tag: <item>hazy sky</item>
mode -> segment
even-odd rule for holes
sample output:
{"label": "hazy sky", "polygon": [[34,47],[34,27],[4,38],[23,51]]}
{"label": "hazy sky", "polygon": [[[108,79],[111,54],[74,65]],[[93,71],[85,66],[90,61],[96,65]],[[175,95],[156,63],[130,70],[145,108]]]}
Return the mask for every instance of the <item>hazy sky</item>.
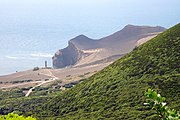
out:
{"label": "hazy sky", "polygon": [[[55,20],[62,19],[75,19],[81,22],[89,20],[90,21],[95,22],[103,20],[108,20],[109,18],[119,20],[119,26],[128,24],[153,25],[160,25],[165,27],[169,27],[179,22],[180,20],[180,0],[0,0],[0,19],[6,21],[19,21],[26,22],[30,20],[34,21],[39,20],[46,22],[44,19],[50,20],[57,19]],[[46,16],[49,15],[49,18]]]}

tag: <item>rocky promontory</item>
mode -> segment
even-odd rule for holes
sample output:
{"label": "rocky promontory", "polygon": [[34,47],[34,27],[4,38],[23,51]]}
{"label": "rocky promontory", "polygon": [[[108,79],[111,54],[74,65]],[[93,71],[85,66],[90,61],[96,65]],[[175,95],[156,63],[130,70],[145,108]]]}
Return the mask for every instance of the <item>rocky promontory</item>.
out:
{"label": "rocky promontory", "polygon": [[[165,28],[158,26],[153,27],[149,26],[143,26],[127,25],[121,30],[113,34],[98,40],[91,39],[84,35],[80,35],[70,40],[67,47],[56,52],[52,59],[53,61],[53,67],[56,68],[63,68],[69,66],[76,66],[80,65],[81,66],[87,64],[98,63],[100,63],[96,61],[104,61],[104,59],[113,58],[115,58],[112,56],[121,56],[133,50],[136,46],[141,44],[145,42],[154,37],[160,33],[166,30]],[[112,59],[112,61],[114,60],[116,59]],[[111,60],[106,60],[109,61]]]}

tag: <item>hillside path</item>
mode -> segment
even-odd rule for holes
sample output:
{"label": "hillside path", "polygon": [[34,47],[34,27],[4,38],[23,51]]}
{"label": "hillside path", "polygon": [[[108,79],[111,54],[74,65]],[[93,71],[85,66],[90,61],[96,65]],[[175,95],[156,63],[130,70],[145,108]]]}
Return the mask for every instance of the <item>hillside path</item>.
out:
{"label": "hillside path", "polygon": [[51,77],[49,81],[44,81],[39,84],[35,86],[30,89],[29,90],[26,94],[25,96],[28,97],[35,88],[40,86],[46,83],[52,82],[58,79],[60,79],[54,75],[49,69],[47,69],[47,73],[42,73],[42,72],[38,74],[40,74]]}

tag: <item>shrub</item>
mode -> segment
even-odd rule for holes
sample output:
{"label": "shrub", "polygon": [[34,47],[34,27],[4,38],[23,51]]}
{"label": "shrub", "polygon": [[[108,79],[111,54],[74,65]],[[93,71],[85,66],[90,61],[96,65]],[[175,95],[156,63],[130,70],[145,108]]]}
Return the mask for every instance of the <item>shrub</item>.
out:
{"label": "shrub", "polygon": [[34,66],[33,71],[38,71],[39,69],[39,67],[35,67]]}
{"label": "shrub", "polygon": [[7,115],[0,115],[0,120],[35,120],[37,119],[29,116],[27,117],[17,115],[19,114],[10,113]]}
{"label": "shrub", "polygon": [[160,119],[165,120],[180,120],[180,116],[179,112],[173,109],[171,110],[167,105],[166,107],[165,98],[161,96],[161,95],[154,91],[150,89],[149,88],[147,92],[145,92],[145,96],[149,99],[147,99],[147,103],[144,103],[144,104],[149,106],[152,109],[156,110],[156,113],[159,115]]}

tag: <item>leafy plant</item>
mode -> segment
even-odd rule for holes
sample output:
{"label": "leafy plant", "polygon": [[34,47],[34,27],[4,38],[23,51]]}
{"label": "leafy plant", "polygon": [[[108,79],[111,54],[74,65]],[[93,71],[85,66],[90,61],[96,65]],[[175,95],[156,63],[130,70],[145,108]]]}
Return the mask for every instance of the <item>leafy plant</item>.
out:
{"label": "leafy plant", "polygon": [[151,106],[149,107],[155,110],[156,110],[157,114],[159,115],[160,119],[165,120],[180,120],[180,116],[179,112],[173,109],[171,110],[167,105],[166,107],[167,103],[165,101],[165,97],[162,97],[161,95],[154,91],[150,89],[148,89],[146,93],[145,91],[145,95],[148,99],[147,98],[147,103],[143,103],[146,105]]}
{"label": "leafy plant", "polygon": [[0,120],[35,120],[37,119],[29,116],[27,117],[17,115],[19,114],[10,113],[7,115],[0,115]]}

